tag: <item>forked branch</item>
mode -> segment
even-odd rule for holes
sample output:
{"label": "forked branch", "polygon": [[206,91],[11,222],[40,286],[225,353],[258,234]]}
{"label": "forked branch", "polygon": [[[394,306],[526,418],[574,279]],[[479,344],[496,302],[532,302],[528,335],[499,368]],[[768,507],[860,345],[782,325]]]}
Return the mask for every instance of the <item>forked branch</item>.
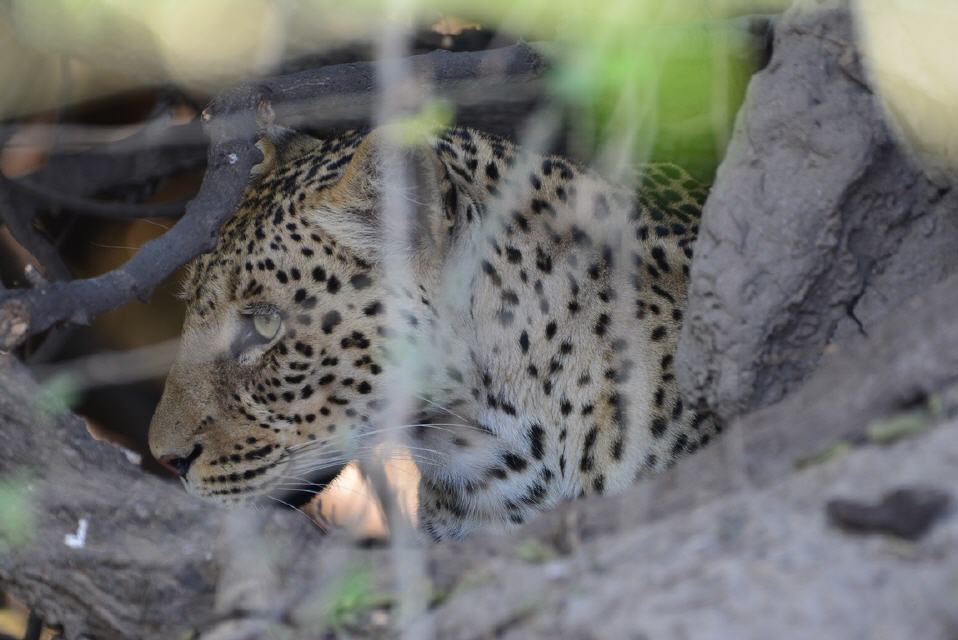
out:
{"label": "forked branch", "polygon": [[[255,144],[258,133],[275,117],[286,124],[317,129],[368,123],[377,99],[376,62],[337,65],[271,78],[226,92],[214,99],[201,118],[210,142],[206,172],[198,194],[185,206],[185,213],[167,233],[147,243],[128,261],[115,270],[93,278],[49,283],[30,290],[0,291],[0,349],[13,349],[31,337],[63,322],[84,323],[135,298],[147,299],[158,284],[195,256],[214,248],[219,228],[231,216],[240,202],[251,168],[262,158]],[[438,51],[409,58],[414,77],[423,91],[431,91],[463,107],[463,122],[496,128],[495,122],[470,121],[470,106],[495,104],[520,110],[542,93],[537,81],[548,67],[544,59],[526,44],[488,51],[455,53]],[[105,216],[168,215],[171,210],[141,205],[106,204],[98,212]],[[97,203],[79,196],[50,196],[52,203],[80,205],[81,212],[97,214]],[[37,242],[33,250],[48,249]],[[38,196],[38,186],[33,184],[33,196]]]}

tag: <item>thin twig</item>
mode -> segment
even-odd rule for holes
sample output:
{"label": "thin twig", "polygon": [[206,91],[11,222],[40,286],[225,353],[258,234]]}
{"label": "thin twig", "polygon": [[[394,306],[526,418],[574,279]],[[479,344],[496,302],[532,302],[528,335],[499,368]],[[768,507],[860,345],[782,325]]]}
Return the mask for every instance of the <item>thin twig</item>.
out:
{"label": "thin twig", "polygon": [[43,630],[43,623],[39,616],[32,610],[29,614],[26,629],[22,640],[40,640],[41,634]]}
{"label": "thin twig", "polygon": [[38,379],[43,380],[63,376],[70,380],[74,388],[79,391],[106,386],[132,383],[163,377],[170,368],[179,347],[179,339],[175,338],[147,346],[121,351],[102,352],[51,365],[45,365],[33,367],[34,372]]}
{"label": "thin twig", "polygon": [[0,174],[0,220],[5,224],[16,241],[37,260],[44,272],[44,276],[50,280],[63,280],[71,278],[70,271],[51,242],[46,238],[33,226],[34,208],[18,194],[14,192],[11,181]]}
{"label": "thin twig", "polygon": [[28,196],[42,201],[46,204],[61,207],[74,213],[107,218],[138,218],[161,217],[179,217],[184,211],[187,201],[167,203],[143,204],[105,201],[54,191],[27,178],[8,182],[14,188]]}
{"label": "thin twig", "polygon": [[[30,125],[29,132],[36,135],[38,146],[42,140],[57,136],[59,146],[39,169],[28,175],[29,179],[45,190],[81,196],[92,196],[117,187],[148,183],[153,180],[200,167],[205,162],[208,140],[203,132],[202,123],[195,121],[180,125],[169,125],[169,118],[158,118],[148,122],[138,131],[119,140],[104,143],[102,139],[114,137],[123,131],[110,128],[64,124],[52,125]],[[0,127],[0,135],[14,132],[12,128]],[[28,138],[21,135],[20,144],[31,144]],[[48,126],[52,131],[44,131]]]}

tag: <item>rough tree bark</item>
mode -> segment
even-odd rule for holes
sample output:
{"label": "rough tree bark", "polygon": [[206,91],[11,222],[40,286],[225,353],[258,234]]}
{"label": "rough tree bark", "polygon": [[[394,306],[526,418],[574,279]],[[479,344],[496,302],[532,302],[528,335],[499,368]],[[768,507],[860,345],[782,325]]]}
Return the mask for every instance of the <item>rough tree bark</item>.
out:
{"label": "rough tree bark", "polygon": [[689,304],[680,349],[678,374],[687,391],[728,419],[778,399],[814,369],[827,345],[853,342],[870,333],[873,323],[917,290],[934,284],[958,269],[958,195],[945,185],[934,184],[894,141],[863,70],[855,41],[854,26],[846,0],[829,0],[812,12],[799,3],[779,22],[770,64],[753,78],[730,145],[706,205],[692,273]]}
{"label": "rough tree bark", "polygon": [[[834,417],[838,426],[871,422],[895,407],[871,401],[861,417],[842,394],[851,380],[869,380],[865,399],[880,398],[904,379],[924,381],[928,392],[946,391],[956,372],[928,375],[927,352],[958,353],[958,327],[951,320],[958,304],[958,278],[918,296],[914,308],[900,309],[848,358],[824,367],[788,399],[739,423],[721,444],[687,460],[670,473],[617,496],[573,502],[534,521],[515,534],[432,546],[426,550],[432,592],[447,600],[407,624],[434,626],[443,638],[523,637],[578,638],[599,615],[604,621],[599,638],[683,628],[692,638],[764,637],[784,619],[796,620],[795,632],[780,628],[776,638],[806,637],[811,628],[822,637],[873,637],[878,629],[915,632],[914,637],[947,638],[958,607],[947,587],[958,567],[958,516],[943,512],[929,535],[902,555],[893,542],[848,536],[824,524],[825,499],[844,496],[872,502],[891,488],[933,487],[948,493],[958,484],[958,421],[934,425],[958,413],[958,393],[950,390],[919,434],[891,446],[859,437],[859,450],[797,473],[808,452],[819,453],[848,437],[842,429],[812,431],[811,445],[801,440],[803,414]],[[176,486],[144,474],[115,447],[93,441],[75,416],[40,414],[37,388],[21,365],[9,356],[0,361],[0,382],[7,393],[0,397],[0,470],[30,479],[34,531],[30,543],[0,557],[0,581],[51,624],[62,626],[66,638],[171,637],[190,629],[212,638],[256,637],[270,629],[297,638],[316,637],[324,606],[346,566],[373,566],[377,588],[395,598],[389,549],[357,550],[345,538],[320,538],[298,514],[276,511],[245,518],[211,509],[184,495]],[[83,547],[67,546],[65,537],[76,533],[82,519],[87,522]],[[859,615],[864,602],[883,601],[872,616]],[[877,343],[893,332],[896,340]]]}
{"label": "rough tree bark", "polygon": [[[211,559],[217,534],[211,516],[190,498],[143,471],[116,447],[93,441],[81,419],[70,414],[50,415],[37,400],[41,393],[23,366],[8,356],[0,358],[0,434],[0,468],[5,479],[18,478],[28,481],[34,522],[27,547],[0,555],[0,578],[7,589],[35,607],[47,623],[62,625],[68,637],[131,638],[161,635],[179,615],[185,620],[199,620],[210,615],[217,569]],[[83,518],[89,527],[83,547],[75,550],[65,544],[65,536],[76,533]]]}

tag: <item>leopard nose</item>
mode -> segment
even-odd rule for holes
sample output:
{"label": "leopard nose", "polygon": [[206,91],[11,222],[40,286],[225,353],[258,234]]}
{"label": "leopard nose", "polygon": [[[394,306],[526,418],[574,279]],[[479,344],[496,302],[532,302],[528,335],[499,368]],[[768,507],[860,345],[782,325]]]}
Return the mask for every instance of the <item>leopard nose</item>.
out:
{"label": "leopard nose", "polygon": [[201,444],[195,444],[188,456],[166,455],[160,456],[157,460],[163,466],[182,478],[186,477],[191,466],[196,459],[202,454],[203,448]]}

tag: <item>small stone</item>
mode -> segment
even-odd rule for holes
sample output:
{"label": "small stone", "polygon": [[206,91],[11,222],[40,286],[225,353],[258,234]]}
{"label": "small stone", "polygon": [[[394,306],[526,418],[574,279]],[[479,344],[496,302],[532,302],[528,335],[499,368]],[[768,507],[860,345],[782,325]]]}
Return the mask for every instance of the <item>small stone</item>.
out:
{"label": "small stone", "polygon": [[846,531],[856,533],[882,533],[913,541],[925,535],[931,527],[948,509],[951,504],[951,496],[944,491],[933,487],[904,487],[887,492],[878,503],[866,503],[861,501],[848,499],[832,499],[826,505],[826,513],[829,520],[833,525]]}
{"label": "small stone", "polygon": [[142,462],[142,456],[138,453],[120,446],[121,450],[127,460],[133,465],[140,466]]}
{"label": "small stone", "polygon": [[14,300],[0,306],[0,348],[8,350],[20,344],[27,335],[30,323],[29,315],[23,301]]}

